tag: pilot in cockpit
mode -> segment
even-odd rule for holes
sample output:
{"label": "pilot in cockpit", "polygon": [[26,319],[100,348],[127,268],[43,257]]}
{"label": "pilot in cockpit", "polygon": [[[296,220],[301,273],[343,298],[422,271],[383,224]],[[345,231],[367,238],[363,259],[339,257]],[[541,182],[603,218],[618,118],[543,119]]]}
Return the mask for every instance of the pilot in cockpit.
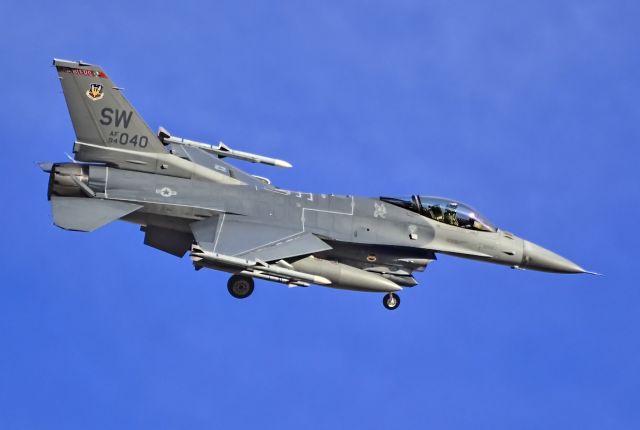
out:
{"label": "pilot in cockpit", "polygon": [[423,215],[424,215],[432,219],[440,222],[444,222],[443,215],[443,213],[441,207],[437,205],[431,205],[424,208],[423,209]]}
{"label": "pilot in cockpit", "polygon": [[410,199],[387,197],[380,197],[381,200],[404,208],[419,213],[424,216],[433,220],[453,226],[472,230],[488,232],[495,232],[498,230],[490,222],[476,211],[465,204],[438,197],[413,195]]}
{"label": "pilot in cockpit", "polygon": [[460,226],[459,225],[458,219],[456,215],[457,203],[449,203],[446,208],[444,214],[444,222],[450,225],[456,226]]}

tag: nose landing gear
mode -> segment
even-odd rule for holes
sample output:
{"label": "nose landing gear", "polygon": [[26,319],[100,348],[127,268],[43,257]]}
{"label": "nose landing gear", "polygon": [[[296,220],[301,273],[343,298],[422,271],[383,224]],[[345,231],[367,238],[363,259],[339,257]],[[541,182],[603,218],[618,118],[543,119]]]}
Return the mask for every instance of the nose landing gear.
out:
{"label": "nose landing gear", "polygon": [[387,293],[383,298],[383,304],[386,309],[390,310],[394,310],[398,308],[400,304],[400,298],[397,294],[393,293]]}

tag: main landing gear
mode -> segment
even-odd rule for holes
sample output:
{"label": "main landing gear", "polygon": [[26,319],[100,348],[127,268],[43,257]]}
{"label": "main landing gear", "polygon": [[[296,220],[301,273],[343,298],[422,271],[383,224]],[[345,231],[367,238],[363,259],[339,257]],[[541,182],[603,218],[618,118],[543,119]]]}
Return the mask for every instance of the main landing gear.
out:
{"label": "main landing gear", "polygon": [[234,275],[229,278],[227,285],[228,290],[230,294],[234,297],[239,299],[243,299],[249,297],[252,293],[254,289],[254,283],[253,278],[245,276],[239,275]]}
{"label": "main landing gear", "polygon": [[[234,275],[229,278],[227,285],[228,291],[234,298],[241,299],[249,297],[252,293],[254,289],[254,281],[252,277],[240,275]],[[400,304],[400,297],[394,293],[387,293],[383,298],[383,304],[386,309],[390,310],[394,310],[398,308]]]}
{"label": "main landing gear", "polygon": [[383,304],[386,309],[390,310],[394,310],[398,308],[400,304],[400,298],[397,294],[393,293],[387,293],[383,298]]}

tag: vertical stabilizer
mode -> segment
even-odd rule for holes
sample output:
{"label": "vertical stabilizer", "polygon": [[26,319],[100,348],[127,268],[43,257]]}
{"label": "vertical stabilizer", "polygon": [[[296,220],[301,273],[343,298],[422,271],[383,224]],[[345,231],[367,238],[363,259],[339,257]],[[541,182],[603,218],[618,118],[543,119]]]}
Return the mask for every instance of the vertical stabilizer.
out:
{"label": "vertical stabilizer", "polygon": [[114,152],[134,152],[157,153],[165,152],[163,145],[118,88],[105,73],[101,67],[80,62],[55,59],[53,63],[57,70],[76,135],[76,143],[74,150],[77,159],[85,161],[110,161],[114,156]]}

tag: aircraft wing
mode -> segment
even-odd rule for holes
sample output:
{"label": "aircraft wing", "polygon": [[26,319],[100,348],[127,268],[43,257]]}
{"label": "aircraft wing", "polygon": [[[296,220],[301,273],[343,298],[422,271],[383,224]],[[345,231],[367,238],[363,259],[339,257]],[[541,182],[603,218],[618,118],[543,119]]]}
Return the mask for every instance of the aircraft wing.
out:
{"label": "aircraft wing", "polygon": [[248,216],[224,214],[190,224],[191,228],[199,247],[207,252],[250,260],[261,260],[267,262],[283,260],[289,258],[308,255],[332,249],[328,244],[311,233],[288,227],[265,224],[264,220]]}

